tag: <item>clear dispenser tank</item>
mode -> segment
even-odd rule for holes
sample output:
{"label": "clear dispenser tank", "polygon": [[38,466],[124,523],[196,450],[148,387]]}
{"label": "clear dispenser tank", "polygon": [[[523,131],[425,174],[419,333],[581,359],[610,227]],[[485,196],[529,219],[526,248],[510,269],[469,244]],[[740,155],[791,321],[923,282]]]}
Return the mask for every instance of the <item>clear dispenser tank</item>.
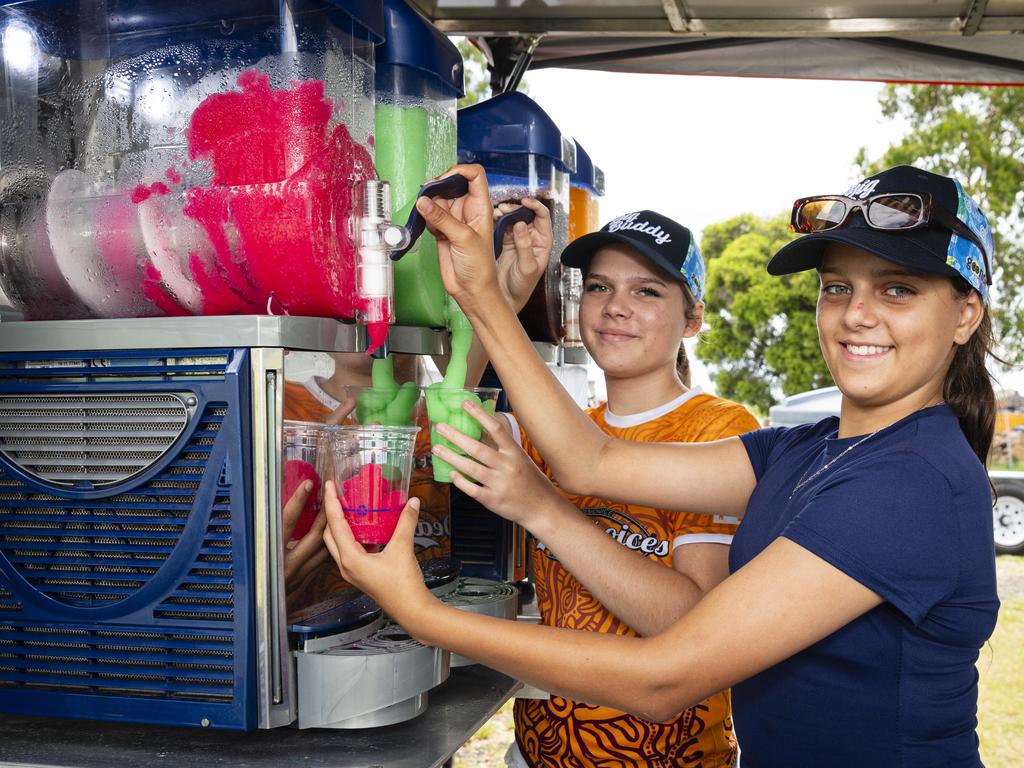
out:
{"label": "clear dispenser tank", "polygon": [[548,115],[529,96],[513,91],[464,108],[458,112],[458,149],[460,162],[482,164],[487,172],[492,203],[516,202],[529,195],[545,203],[551,212],[553,231],[553,256],[547,269],[520,315],[520,320],[532,340],[557,344],[562,340],[561,266],[557,257],[568,244],[569,218],[569,174],[575,169],[575,145],[571,138],[564,136]]}
{"label": "clear dispenser tank", "polygon": [[[376,50],[376,164],[380,179],[390,181],[394,222],[404,223],[408,218],[422,183],[441,174],[456,162],[456,101],[464,94],[462,58],[457,48],[447,38],[402,0],[384,0],[386,42]],[[429,233],[424,233],[410,250],[395,263],[395,298],[397,322],[402,325],[437,327],[447,326],[449,318],[449,303],[441,281],[436,241]]]}
{"label": "clear dispenser tank", "polygon": [[[604,175],[602,170],[594,165],[589,155],[576,140],[576,169],[570,176],[570,197],[568,242],[599,229],[599,197],[604,196]],[[562,266],[562,278],[564,345],[572,347],[582,346],[579,323],[579,308],[582,291],[582,278],[580,269]]]}
{"label": "clear dispenser tank", "polygon": [[86,0],[73,2],[30,0],[0,5],[0,63],[4,85],[0,95],[0,199],[3,233],[0,274],[3,290],[28,319],[205,314],[268,313],[353,318],[363,309],[354,285],[353,183],[373,178],[373,47],[382,37],[381,3],[367,0]]}

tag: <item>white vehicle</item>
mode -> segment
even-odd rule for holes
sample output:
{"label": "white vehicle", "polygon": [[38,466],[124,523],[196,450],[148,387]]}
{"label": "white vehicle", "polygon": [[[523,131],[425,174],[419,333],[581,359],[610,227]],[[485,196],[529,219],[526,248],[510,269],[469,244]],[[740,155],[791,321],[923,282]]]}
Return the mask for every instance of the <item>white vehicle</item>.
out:
{"label": "white vehicle", "polygon": [[[997,554],[1024,554],[1024,471],[1007,471],[993,470],[989,474],[998,496],[993,509],[994,540]],[[795,394],[786,398],[769,409],[769,420],[772,425],[789,426],[815,422],[830,416],[839,416],[841,394],[835,386]]]}

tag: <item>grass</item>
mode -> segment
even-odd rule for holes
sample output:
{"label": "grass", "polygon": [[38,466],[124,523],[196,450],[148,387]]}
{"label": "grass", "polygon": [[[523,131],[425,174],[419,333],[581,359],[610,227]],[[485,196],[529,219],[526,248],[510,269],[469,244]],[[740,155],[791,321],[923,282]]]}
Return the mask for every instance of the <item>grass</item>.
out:
{"label": "grass", "polygon": [[487,722],[477,732],[454,756],[453,768],[501,768],[505,765],[504,754],[514,738],[512,707],[513,702],[509,701]]}
{"label": "grass", "polygon": [[988,468],[991,470],[1007,471],[1024,471],[1024,462],[1018,460],[1012,464],[1005,462],[992,462]]}
{"label": "grass", "polygon": [[1024,557],[1004,555],[997,558],[1000,597],[1002,602],[998,624],[989,645],[982,649],[978,664],[980,687],[978,713],[981,754],[987,768],[1014,768],[1021,765],[1021,753],[1024,748]]}
{"label": "grass", "polygon": [[[982,649],[978,664],[980,683],[978,715],[981,756],[987,768],[1016,768],[1022,764],[1021,754],[1024,750],[1024,557],[1005,555],[997,558],[1000,597],[1002,602],[998,624],[989,644]],[[501,768],[504,764],[503,756],[513,737],[511,702],[509,702],[455,755],[454,768]]]}

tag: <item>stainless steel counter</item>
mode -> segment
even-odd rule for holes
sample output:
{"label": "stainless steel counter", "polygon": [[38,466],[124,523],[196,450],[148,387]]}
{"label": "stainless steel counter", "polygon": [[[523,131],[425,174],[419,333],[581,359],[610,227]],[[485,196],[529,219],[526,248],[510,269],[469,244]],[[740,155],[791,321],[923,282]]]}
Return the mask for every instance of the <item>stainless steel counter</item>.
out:
{"label": "stainless steel counter", "polygon": [[0,715],[0,766],[20,766],[24,768],[150,768],[161,764],[175,768],[245,768],[299,766],[306,768],[432,768],[443,765],[519,687],[518,681],[479,665],[452,669],[449,681],[431,691],[428,711],[413,720],[388,727],[359,730],[295,729],[289,727],[245,733],[86,721]]}

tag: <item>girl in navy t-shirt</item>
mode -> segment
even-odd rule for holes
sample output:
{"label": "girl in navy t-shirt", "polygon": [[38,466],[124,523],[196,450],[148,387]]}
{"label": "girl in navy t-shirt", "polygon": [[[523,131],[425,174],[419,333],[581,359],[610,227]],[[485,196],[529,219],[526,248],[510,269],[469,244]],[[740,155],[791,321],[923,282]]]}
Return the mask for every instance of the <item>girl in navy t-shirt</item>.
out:
{"label": "girl in navy t-shirt", "polygon": [[[994,628],[998,607],[991,526],[991,491],[984,465],[993,436],[994,398],[986,363],[993,337],[987,309],[992,240],[987,220],[956,180],[904,166],[878,173],[840,194],[804,199],[794,205],[793,226],[806,235],[783,248],[767,266],[774,275],[816,268],[821,280],[817,317],[821,351],[843,396],[840,418],[791,429],[767,429],[708,444],[629,443],[608,437],[577,409],[534,352],[511,310],[501,301],[494,273],[486,179],[480,166],[459,166],[471,182],[468,196],[453,203],[418,201],[419,209],[437,234],[445,284],[474,323],[522,424],[564,488],[571,492],[742,520],[730,554],[731,575],[667,630],[650,637],[629,638],[505,622],[443,606],[426,590],[411,551],[417,505],[411,503],[390,546],[372,555],[355,543],[329,490],[327,544],[347,578],[373,596],[409,633],[426,643],[444,646],[553,693],[661,720],[731,685],[743,768],[821,766],[980,766],[976,727],[977,653]],[[444,435],[468,451],[469,459],[440,448],[436,454],[478,481],[481,499],[504,466],[501,451],[446,429]],[[527,484],[521,496],[531,515],[545,515],[545,494]],[[465,408],[491,432],[501,428],[491,416],[468,403]],[[656,253],[665,234],[639,229]]]}

